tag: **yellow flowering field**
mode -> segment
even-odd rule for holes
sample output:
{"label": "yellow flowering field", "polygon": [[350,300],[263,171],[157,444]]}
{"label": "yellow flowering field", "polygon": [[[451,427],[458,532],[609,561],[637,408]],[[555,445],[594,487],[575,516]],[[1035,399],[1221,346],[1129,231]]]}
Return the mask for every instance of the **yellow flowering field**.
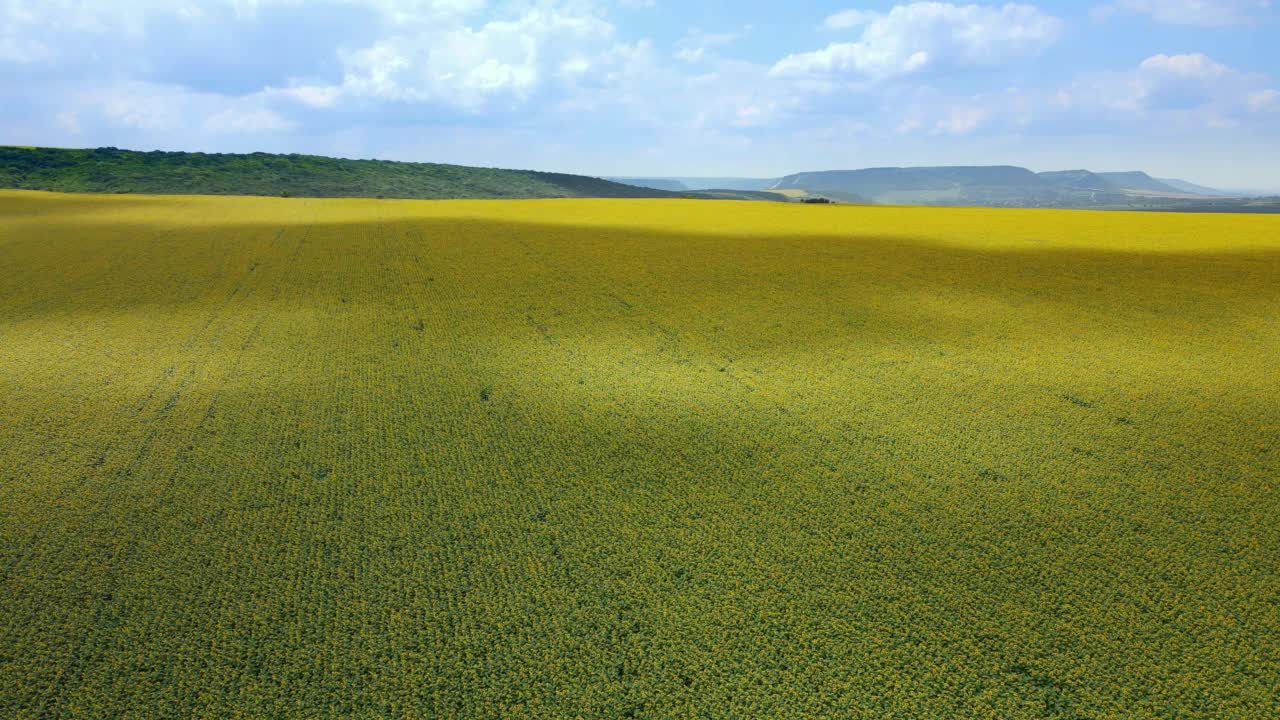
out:
{"label": "yellow flowering field", "polygon": [[1280,216],[867,207],[673,200],[403,201],[66,195],[0,192],[0,718],[1268,718],[1280,713]]}

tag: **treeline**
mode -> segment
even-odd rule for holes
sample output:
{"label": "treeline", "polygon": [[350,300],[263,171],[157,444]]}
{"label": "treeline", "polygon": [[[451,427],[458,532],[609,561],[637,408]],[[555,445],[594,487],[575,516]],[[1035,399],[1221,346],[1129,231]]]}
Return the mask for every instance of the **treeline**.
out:
{"label": "treeline", "polygon": [[618,198],[679,197],[683,195],[638,187],[585,176],[544,172],[471,167],[445,164],[340,159],[299,154],[215,154],[176,152],[138,152],[114,148],[72,149],[0,147],[0,188],[72,192],[174,194],[263,195],[310,197],[462,198],[518,198],[603,197]]}

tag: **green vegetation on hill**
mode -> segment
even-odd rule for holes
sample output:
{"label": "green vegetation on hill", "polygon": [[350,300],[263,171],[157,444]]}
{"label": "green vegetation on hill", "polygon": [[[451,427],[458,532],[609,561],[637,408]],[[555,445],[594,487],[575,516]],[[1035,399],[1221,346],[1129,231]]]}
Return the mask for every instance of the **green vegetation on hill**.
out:
{"label": "green vegetation on hill", "polygon": [[1080,170],[1053,171],[1037,173],[1041,179],[1064,190],[1080,190],[1112,192],[1117,189],[1106,180],[1097,174],[1090,171],[1081,169]]}
{"label": "green vegetation on hill", "polygon": [[0,188],[67,192],[438,199],[467,198],[668,198],[785,201],[814,196],[855,204],[945,205],[1158,210],[1209,210],[1217,212],[1278,212],[1280,204],[1272,200],[1251,201],[1208,194],[1215,191],[1180,181],[1160,181],[1142,172],[1101,173],[1079,170],[1035,173],[1022,167],[1008,166],[877,168],[799,173],[776,180],[741,178],[602,178],[570,174],[425,163],[342,159],[305,155],[138,152],[113,148],[83,149],[0,147]]}
{"label": "green vegetation on hill", "polygon": [[[664,187],[650,187],[639,181],[620,182],[594,177],[570,174],[425,163],[341,159],[307,155],[249,154],[214,154],[175,152],[139,152],[113,148],[71,149],[0,147],[0,188],[72,192],[217,195],[278,195],[298,197],[373,197],[419,199],[592,198],[678,198],[786,201],[781,194],[730,189],[689,191],[675,181]],[[649,184],[663,185],[659,179]]]}
{"label": "green vegetation on hill", "polygon": [[214,154],[175,152],[137,152],[112,148],[68,149],[0,147],[0,188],[80,192],[166,194],[285,195],[304,197],[372,197],[442,199],[452,198],[673,197],[671,193],[584,176],[521,170],[493,169],[442,164],[340,159],[306,155],[244,154]]}
{"label": "green vegetation on hill", "polygon": [[1118,189],[1131,192],[1176,193],[1180,192],[1177,188],[1157,180],[1144,172],[1138,171],[1130,171],[1126,172],[1109,172],[1097,173],[1098,176]]}

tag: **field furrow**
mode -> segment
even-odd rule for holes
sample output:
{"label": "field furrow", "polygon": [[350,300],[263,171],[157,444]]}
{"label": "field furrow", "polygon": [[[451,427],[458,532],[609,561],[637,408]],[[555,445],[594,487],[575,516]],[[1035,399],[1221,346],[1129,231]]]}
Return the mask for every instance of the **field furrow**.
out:
{"label": "field furrow", "polygon": [[6,717],[573,717],[1254,718],[1274,715],[1280,667],[1279,465],[1280,231],[1272,217],[902,208],[646,200],[444,202],[73,196],[0,192],[0,715]]}

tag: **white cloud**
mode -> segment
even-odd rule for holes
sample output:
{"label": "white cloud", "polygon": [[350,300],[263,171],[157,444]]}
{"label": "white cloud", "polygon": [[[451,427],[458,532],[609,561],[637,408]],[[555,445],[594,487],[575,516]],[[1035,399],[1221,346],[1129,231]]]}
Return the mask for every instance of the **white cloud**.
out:
{"label": "white cloud", "polygon": [[1236,126],[1245,121],[1249,113],[1273,100],[1275,91],[1266,87],[1268,79],[1260,74],[1241,72],[1200,53],[1174,55],[1160,54],[1146,58],[1131,71],[1090,74],[1077,78],[1070,87],[1061,89],[1049,103],[1063,111],[1075,113],[1075,122],[1083,124],[1089,121],[1079,114],[1108,113],[1115,122],[1129,118],[1149,124],[1158,118],[1164,126],[1181,125],[1190,128],[1222,129]]}
{"label": "white cloud", "polygon": [[124,136],[199,138],[213,136],[264,134],[294,129],[298,124],[268,106],[277,97],[269,91],[237,98],[212,93],[194,92],[180,86],[131,81],[110,84],[66,97],[62,102],[65,108],[54,117],[58,127],[68,133],[90,136],[104,130],[110,134]]}
{"label": "white cloud", "polygon": [[950,108],[942,119],[938,120],[935,126],[935,131],[942,134],[953,135],[966,135],[975,131],[992,117],[992,111],[987,108],[972,106]]}
{"label": "white cloud", "polygon": [[[328,0],[336,4],[360,6],[375,11],[393,24],[407,24],[425,21],[435,21],[441,18],[462,16],[479,11],[487,5],[486,0]],[[237,15],[243,17],[254,17],[261,8],[276,6],[306,7],[306,0],[198,0],[206,5],[229,4]]]}
{"label": "white cloud", "polygon": [[[237,94],[258,92],[316,109],[333,108],[357,101],[432,104],[475,112],[519,106],[543,91],[567,90],[618,70],[608,65],[622,56],[615,29],[596,0],[508,0],[491,4],[483,0],[331,0],[311,6],[302,0],[18,0],[0,0],[0,63],[44,64],[71,79],[96,72],[162,84],[183,83],[182,66],[200,66],[201,90]],[[306,13],[310,19],[327,12],[326,44],[273,46],[253,45],[243,32],[285,22],[291,13]],[[156,125],[159,113],[119,111],[112,116],[129,126]],[[181,45],[183,33],[189,31],[204,53],[199,56]],[[361,22],[362,33],[344,32],[343,19]],[[175,30],[175,38],[147,32],[150,27]],[[234,58],[219,57],[218,50],[235,53]]]}
{"label": "white cloud", "polygon": [[1254,92],[1249,95],[1246,102],[1250,110],[1257,112],[1272,111],[1280,111],[1280,91],[1273,89],[1267,89]]}
{"label": "white cloud", "polygon": [[241,110],[230,108],[209,116],[203,124],[203,130],[216,133],[250,133],[273,132],[292,129],[294,124],[273,111],[262,109]]}
{"label": "white cloud", "polygon": [[865,23],[858,41],[833,43],[821,50],[787,56],[773,66],[771,74],[782,77],[813,76],[883,79],[909,74],[929,67],[994,65],[1017,57],[1033,54],[1053,43],[1059,35],[1062,22],[1030,5],[1012,3],[1001,6],[958,5],[936,2],[918,2],[895,7],[886,14],[879,14]]}
{"label": "white cloud", "polygon": [[1168,24],[1210,27],[1248,24],[1254,21],[1259,13],[1271,8],[1272,0],[1119,0],[1113,4],[1095,10],[1095,16],[1104,18],[1117,12],[1148,15],[1157,22]]}
{"label": "white cloud", "polygon": [[685,47],[677,50],[675,54],[676,58],[684,62],[691,63],[697,63],[703,61],[706,55],[706,47]]}
{"label": "white cloud", "polygon": [[82,129],[79,120],[78,114],[73,111],[59,112],[55,117],[55,124],[61,129],[71,134],[80,134]]}
{"label": "white cloud", "polygon": [[[198,33],[214,30],[219,23],[252,21],[266,9],[289,9],[301,12],[308,12],[306,0],[88,0],[0,0],[0,61],[50,62],[85,53],[86,46],[103,42],[156,41],[147,32],[160,21],[181,20]],[[486,6],[486,0],[326,0],[315,7],[344,8],[373,15],[385,26],[392,27],[435,25],[454,23]],[[93,36],[93,41],[82,36]]]}
{"label": "white cloud", "polygon": [[699,31],[690,31],[680,42],[674,57],[688,63],[698,63],[713,57],[716,49],[727,46],[735,42],[747,32],[749,28],[739,32],[708,33]]}
{"label": "white cloud", "polygon": [[31,64],[46,61],[53,57],[52,51],[42,43],[37,40],[19,37],[17,33],[7,34],[0,35],[0,62],[23,64]]}
{"label": "white cloud", "polygon": [[291,99],[311,108],[323,109],[333,107],[336,103],[340,96],[340,89],[333,86],[297,85],[285,88],[266,88],[262,94],[268,97],[277,96]]}
{"label": "white cloud", "polygon": [[521,103],[556,80],[568,82],[597,68],[615,46],[613,26],[588,8],[543,5],[510,19],[493,20],[474,27],[464,24],[447,25],[433,24],[382,38],[372,46],[342,54],[345,76],[338,90],[345,95],[385,100],[443,104],[477,112],[495,102],[508,105]]}
{"label": "white cloud", "polygon": [[[0,95],[0,127],[12,141],[92,144],[220,150],[281,150],[526,166],[560,170],[654,172],[667,162],[691,168],[716,155],[728,166],[768,162],[794,170],[808,163],[866,163],[875,152],[883,163],[962,161],[984,142],[1015,144],[1022,133],[1112,133],[1113,144],[1158,135],[1171,138],[1224,137],[1208,130],[1236,125],[1270,138],[1280,99],[1271,79],[1230,68],[1204,55],[1153,55],[1117,72],[1083,75],[1072,83],[1006,88],[1029,76],[1027,59],[1057,39],[1065,25],[1028,1],[883,2],[883,13],[856,9],[873,4],[846,0],[854,8],[813,20],[824,39],[776,63],[750,59],[761,43],[735,43],[747,30],[687,33],[672,45],[626,34],[620,19],[637,17],[618,8],[653,5],[645,0],[0,0]],[[1016,70],[943,78],[940,71],[975,67]],[[746,12],[707,18],[707,22],[750,22]],[[920,148],[955,149],[947,159]],[[1134,49],[1160,41],[1152,37],[1133,40]],[[667,13],[647,17],[645,27],[660,23]]]}
{"label": "white cloud", "polygon": [[1157,54],[1142,61],[1139,66],[1140,72],[1156,76],[1165,76],[1210,81],[1232,72],[1229,67],[1214,61],[1202,53],[1176,55]]}
{"label": "white cloud", "polygon": [[102,91],[96,99],[96,104],[101,113],[111,124],[121,128],[150,131],[168,131],[180,128],[182,124],[181,113],[170,97],[159,94],[152,94],[132,88],[123,88]]}
{"label": "white cloud", "polygon": [[1225,65],[1214,61],[1204,54],[1192,54],[1172,55],[1160,54],[1147,58],[1140,63],[1129,84],[1133,103],[1143,109],[1187,109],[1205,105],[1218,96],[1224,85],[1223,81],[1233,75],[1233,71]]}
{"label": "white cloud", "polygon": [[960,95],[943,88],[919,86],[912,88],[900,88],[897,92],[887,93],[881,108],[884,126],[892,128],[895,134],[938,138],[982,135],[1004,137],[1020,132],[1032,125],[1035,119],[1036,98],[1024,90],[1016,88],[1008,88],[995,92]]}
{"label": "white cloud", "polygon": [[846,29],[870,23],[880,15],[873,12],[854,9],[848,9],[831,15],[825,18],[823,24],[823,28],[834,30]]}

